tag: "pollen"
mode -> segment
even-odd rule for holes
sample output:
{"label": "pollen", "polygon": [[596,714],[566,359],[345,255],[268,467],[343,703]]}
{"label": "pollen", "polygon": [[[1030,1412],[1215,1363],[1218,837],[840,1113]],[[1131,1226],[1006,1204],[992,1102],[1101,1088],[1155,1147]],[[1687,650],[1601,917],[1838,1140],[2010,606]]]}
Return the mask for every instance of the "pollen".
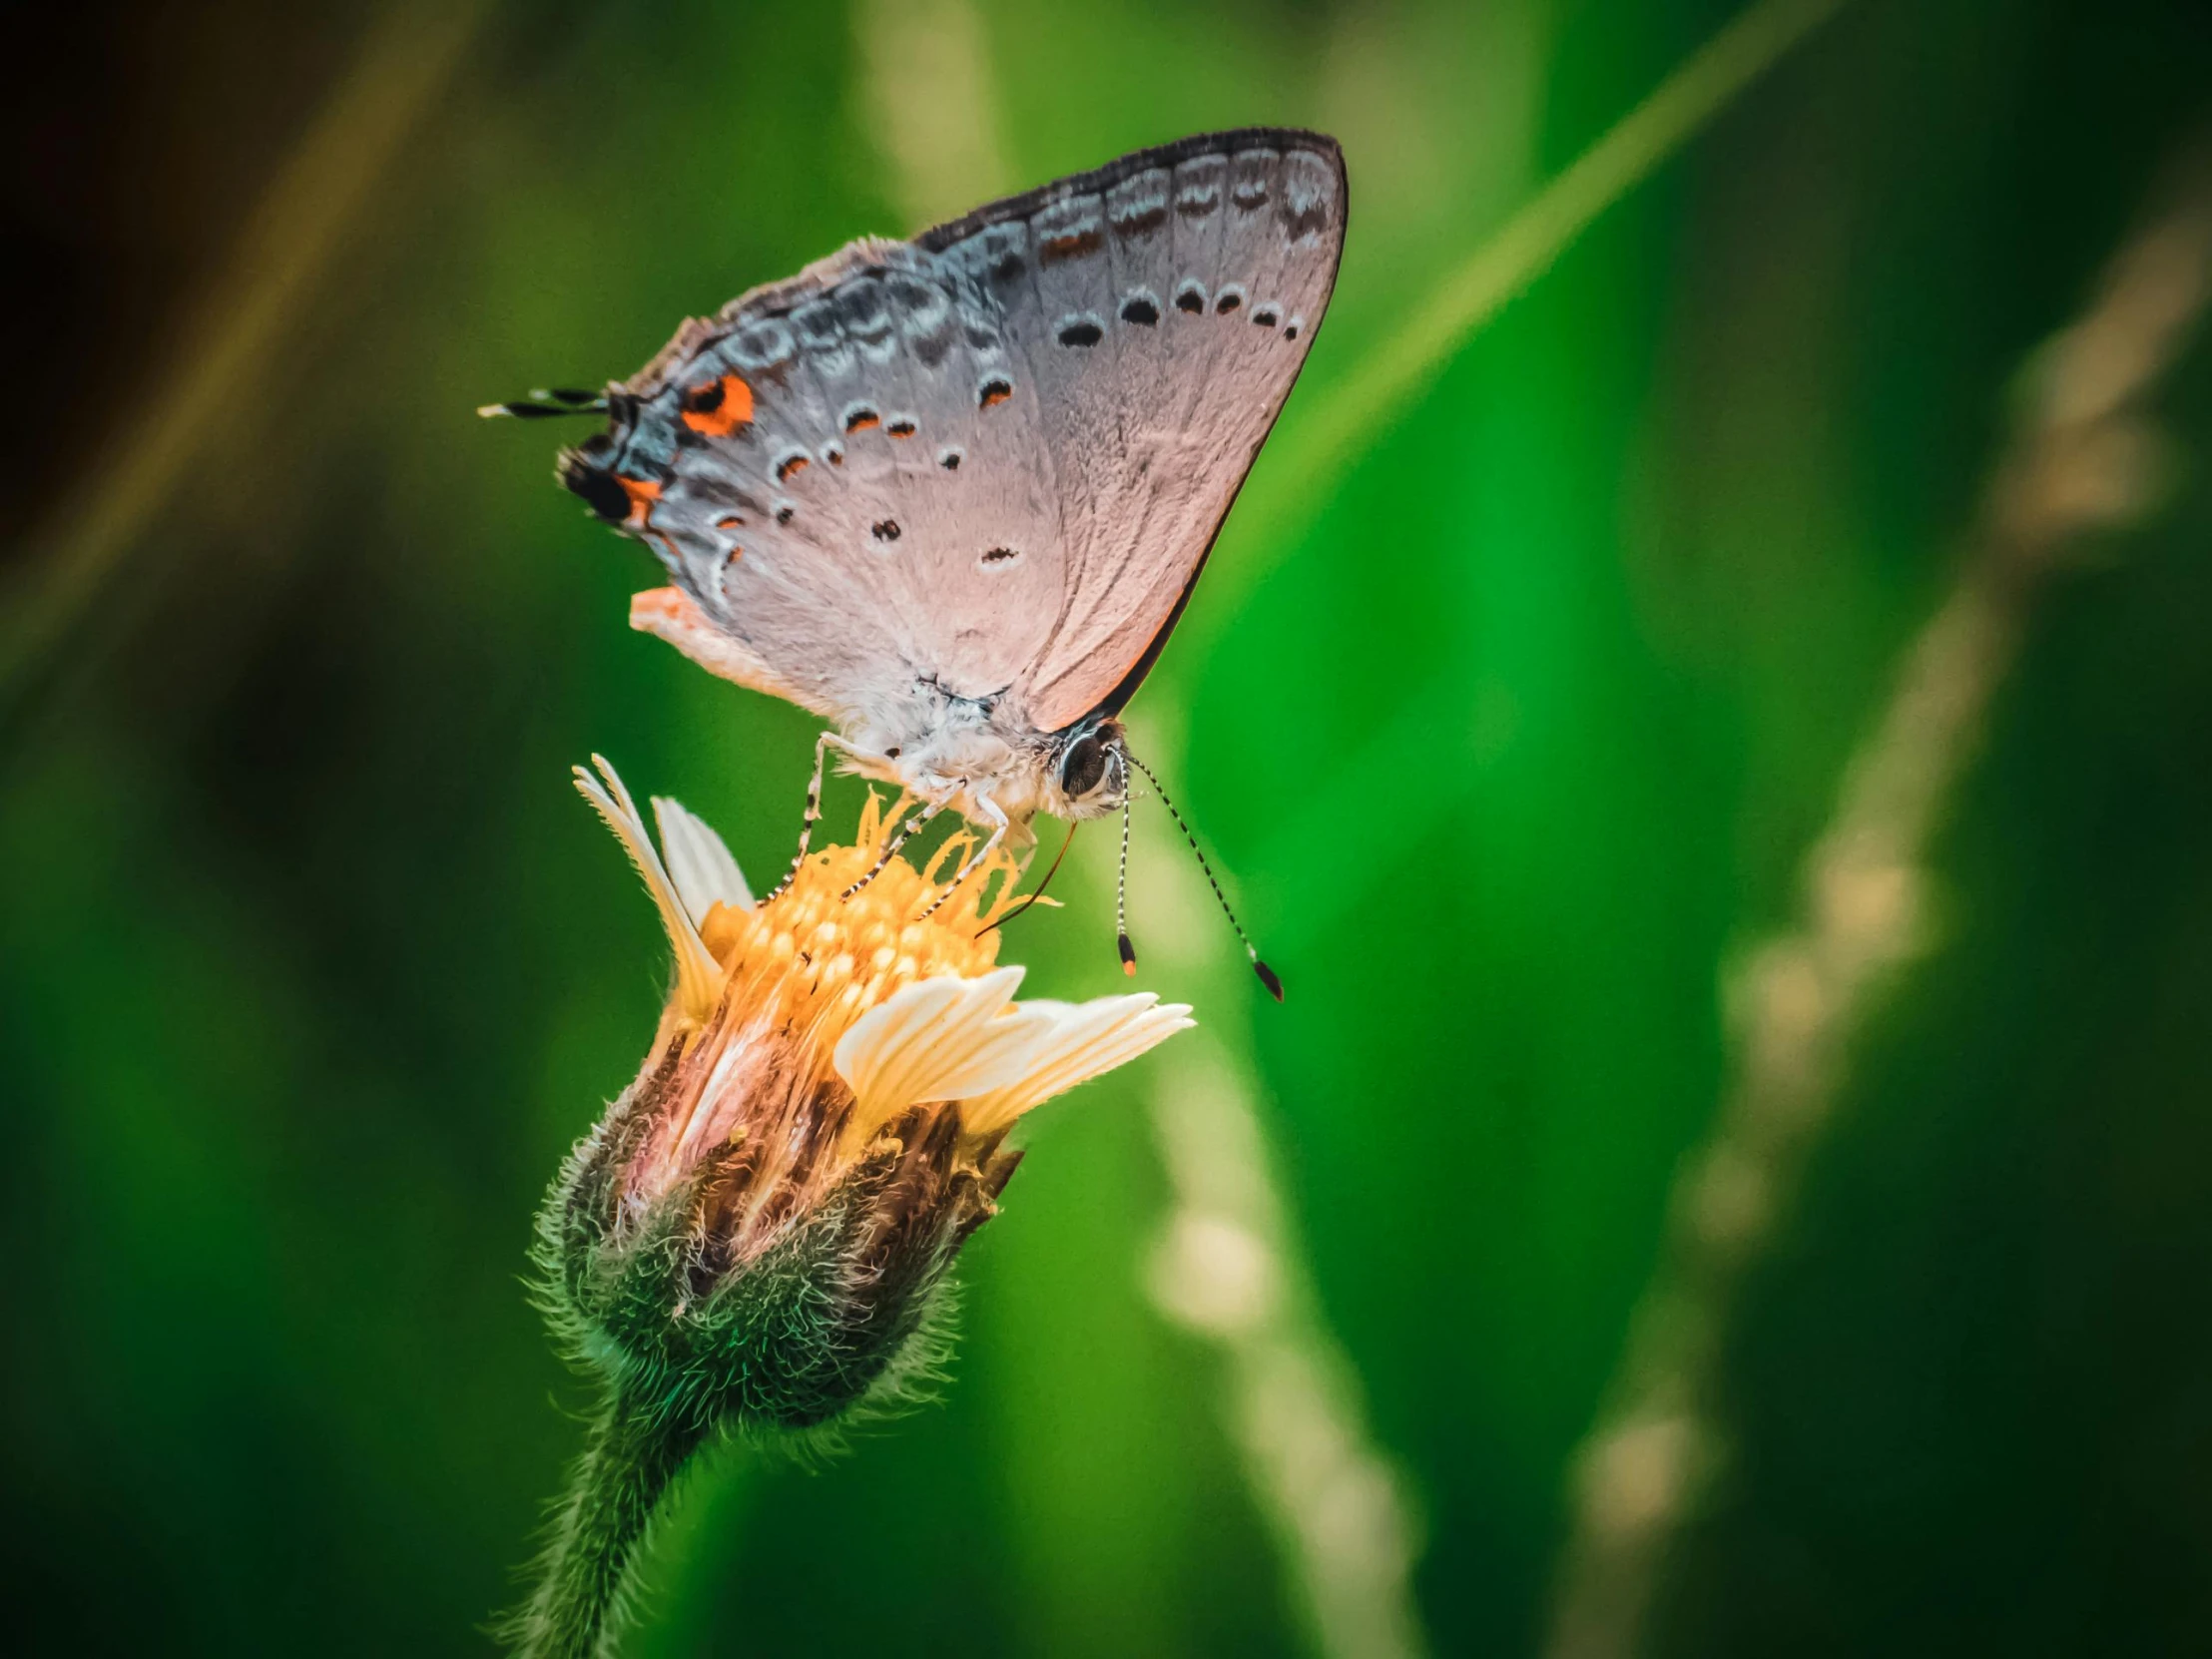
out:
{"label": "pollen", "polygon": [[[937,877],[948,867],[956,870],[973,843],[965,833],[950,837],[922,869],[898,854],[883,862],[883,850],[909,803],[901,799],[888,813],[873,795],[864,807],[851,845],[835,845],[808,856],[784,893],[749,910],[718,902],[702,921],[700,936],[727,976],[731,1003],[780,1025],[804,1027],[825,1052],[861,1015],[908,984],[944,975],[974,979],[995,967],[1000,933],[991,925],[1011,907],[1018,867],[1013,857],[998,851],[962,881],[962,891],[930,912],[947,891]],[[881,868],[848,897],[843,896],[881,862]]]}

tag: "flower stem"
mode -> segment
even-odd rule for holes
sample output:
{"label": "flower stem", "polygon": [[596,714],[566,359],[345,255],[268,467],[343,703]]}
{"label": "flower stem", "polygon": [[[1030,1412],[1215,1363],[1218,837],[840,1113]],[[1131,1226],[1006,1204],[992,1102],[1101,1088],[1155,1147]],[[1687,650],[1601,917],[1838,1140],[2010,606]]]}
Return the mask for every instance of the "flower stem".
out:
{"label": "flower stem", "polygon": [[613,1390],[560,1507],[553,1535],[541,1560],[538,1587],[514,1621],[512,1637],[516,1659],[605,1659],[622,1621],[633,1558],[659,1502],[680,1467],[704,1437],[701,1429],[643,1407],[620,1390]]}

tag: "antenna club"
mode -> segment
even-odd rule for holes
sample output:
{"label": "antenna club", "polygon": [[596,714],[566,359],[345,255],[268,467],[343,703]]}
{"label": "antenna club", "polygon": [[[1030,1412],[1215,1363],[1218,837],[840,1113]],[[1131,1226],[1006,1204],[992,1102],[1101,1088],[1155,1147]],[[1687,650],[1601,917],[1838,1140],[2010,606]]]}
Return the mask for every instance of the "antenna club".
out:
{"label": "antenna club", "polygon": [[1136,953],[1131,938],[1125,930],[1118,934],[1118,950],[1125,975],[1133,977],[1137,973]]}
{"label": "antenna club", "polygon": [[1265,961],[1255,956],[1253,960],[1254,969],[1261,982],[1279,1004],[1284,1002],[1285,994],[1281,979]]}

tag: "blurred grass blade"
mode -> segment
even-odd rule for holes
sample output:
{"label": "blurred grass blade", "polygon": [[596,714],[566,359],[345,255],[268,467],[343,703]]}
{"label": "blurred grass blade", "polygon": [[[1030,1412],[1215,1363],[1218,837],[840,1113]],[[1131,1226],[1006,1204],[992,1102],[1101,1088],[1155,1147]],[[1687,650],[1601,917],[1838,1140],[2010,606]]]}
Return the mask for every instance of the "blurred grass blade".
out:
{"label": "blurred grass blade", "polygon": [[279,371],[278,342],[305,306],[372,187],[449,80],[489,9],[487,0],[395,6],[370,25],[353,61],[253,214],[229,265],[210,288],[165,378],[149,396],[119,404],[131,413],[55,508],[0,611],[0,715],[13,718],[110,584],[122,578],[173,494],[267,377]]}
{"label": "blurred grass blade", "polygon": [[1251,546],[1237,558],[1215,562],[1205,614],[1225,621],[1238,615],[1245,597],[1287,548],[1299,520],[1314,509],[1356,451],[1391,425],[1391,411],[1404,410],[1478,328],[1541,276],[1587,227],[1674,155],[1743,90],[1840,9],[1845,0],[1761,0],[1720,31],[1441,281],[1404,326],[1324,397],[1306,400],[1297,420],[1280,429],[1259,469],[1265,490],[1249,490],[1234,532]]}
{"label": "blurred grass blade", "polygon": [[1893,694],[1847,769],[1835,815],[1804,860],[1798,923],[1752,951],[1731,992],[1730,1082],[1707,1139],[1684,1160],[1672,1194],[1661,1263],[1638,1303],[1603,1414],[1583,1446],[1548,1651],[1554,1659],[1629,1659],[1648,1648],[1649,1620],[1670,1552],[1726,1454],[1728,1436],[1713,1407],[1718,1373],[1741,1286],[1789,1211],[1806,1164],[1843,1103],[1853,1049],[1870,1013],[1927,943],[1931,841],[1943,823],[2047,579],[2083,536],[2141,525],[2161,504],[2168,441],[2142,405],[2185,348],[2212,294],[2212,178],[2199,162],[2176,203],[2119,252],[2086,312],[2031,360],[2008,444],[1996,460],[1954,588],[1907,649]]}
{"label": "blurred grass blade", "polygon": [[850,19],[856,70],[852,85],[852,124],[863,133],[898,137],[884,147],[885,185],[909,235],[965,212],[976,204],[1020,187],[1008,171],[983,20],[969,0],[857,0]]}

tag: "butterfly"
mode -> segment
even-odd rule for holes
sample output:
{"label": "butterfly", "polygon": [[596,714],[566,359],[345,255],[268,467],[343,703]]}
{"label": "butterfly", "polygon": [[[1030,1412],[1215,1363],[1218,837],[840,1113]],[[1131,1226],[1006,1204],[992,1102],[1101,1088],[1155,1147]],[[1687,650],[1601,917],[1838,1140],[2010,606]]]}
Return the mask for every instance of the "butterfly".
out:
{"label": "butterfly", "polygon": [[[1338,143],[1310,131],[1249,129],[1190,137],[977,209],[904,242],[867,238],[683,327],[642,371],[604,392],[608,429],[561,455],[557,476],[605,521],[654,550],[672,582],[635,598],[631,619],[721,677],[791,701],[825,719],[799,855],[819,814],[824,757],[835,750],[846,770],[898,786],[926,805],[912,827],[949,808],[984,831],[969,867],[1008,837],[1025,847],[1037,812],[1077,821],[1126,808],[1134,763],[1118,717],[1167,644],[1235,497],[1296,381],[1330,299],[1343,248],[1348,184]],[[592,393],[565,392],[485,411],[535,415],[602,406]]]}

